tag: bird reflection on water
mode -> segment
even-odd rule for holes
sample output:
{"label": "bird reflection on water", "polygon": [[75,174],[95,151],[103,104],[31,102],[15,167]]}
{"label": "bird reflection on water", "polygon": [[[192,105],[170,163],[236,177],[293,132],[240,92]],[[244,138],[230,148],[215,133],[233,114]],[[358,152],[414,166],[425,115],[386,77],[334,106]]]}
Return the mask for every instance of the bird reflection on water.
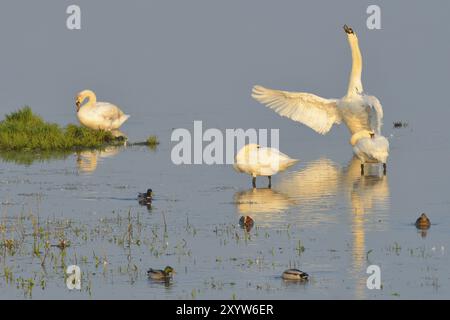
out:
{"label": "bird reflection on water", "polygon": [[99,161],[101,162],[101,159],[113,157],[120,153],[124,147],[111,146],[104,149],[86,150],[77,152],[77,156],[76,161],[77,167],[80,172],[89,174],[94,172],[97,168]]}
{"label": "bird reflection on water", "polygon": [[355,293],[356,298],[360,299],[364,298],[367,277],[366,270],[367,265],[366,231],[371,230],[380,231],[386,229],[386,218],[389,213],[389,201],[390,197],[388,177],[383,175],[378,166],[368,166],[366,174],[361,176],[359,159],[351,158],[346,167],[342,168],[331,160],[323,158],[308,163],[303,169],[295,172],[288,172],[280,176],[272,189],[251,189],[235,193],[234,198],[238,215],[251,215],[259,225],[277,222],[292,221],[306,227],[326,223],[339,223],[335,210],[339,198],[343,198],[348,209],[349,223],[348,231],[352,237],[352,267],[350,271],[352,277],[356,278]]}

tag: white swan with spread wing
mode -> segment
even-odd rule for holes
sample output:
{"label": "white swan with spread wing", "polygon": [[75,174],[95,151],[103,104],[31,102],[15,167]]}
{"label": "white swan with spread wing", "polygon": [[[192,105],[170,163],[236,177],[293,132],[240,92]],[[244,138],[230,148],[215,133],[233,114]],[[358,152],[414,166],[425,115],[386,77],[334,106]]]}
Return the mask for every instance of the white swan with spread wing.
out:
{"label": "white swan with spread wing", "polygon": [[342,99],[325,99],[310,93],[298,92],[291,92],[268,89],[261,86],[256,86],[253,88],[252,97],[261,103],[266,105],[281,115],[303,124],[322,134],[328,133],[333,125],[343,122],[347,125],[352,135],[362,130],[368,130],[373,131],[377,134],[380,134],[382,124],[383,110],[379,100],[375,97],[364,94],[361,80],[362,68],[362,58],[356,34],[351,28],[345,25],[344,29],[347,35],[351,50],[352,56],[352,68],[347,93]]}

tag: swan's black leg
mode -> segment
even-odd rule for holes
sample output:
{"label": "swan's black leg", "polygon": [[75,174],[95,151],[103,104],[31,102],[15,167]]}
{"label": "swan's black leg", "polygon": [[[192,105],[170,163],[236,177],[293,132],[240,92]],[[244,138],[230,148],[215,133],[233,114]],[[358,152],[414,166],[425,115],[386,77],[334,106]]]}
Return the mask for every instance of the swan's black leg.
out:
{"label": "swan's black leg", "polygon": [[383,163],[383,174],[386,175],[387,171],[387,167],[386,163]]}
{"label": "swan's black leg", "polygon": [[271,176],[268,176],[269,184],[268,183],[268,188],[271,189]]}
{"label": "swan's black leg", "polygon": [[361,163],[361,175],[364,175],[364,163]]}
{"label": "swan's black leg", "polygon": [[256,177],[253,177],[252,180],[252,184],[253,188],[256,188]]}

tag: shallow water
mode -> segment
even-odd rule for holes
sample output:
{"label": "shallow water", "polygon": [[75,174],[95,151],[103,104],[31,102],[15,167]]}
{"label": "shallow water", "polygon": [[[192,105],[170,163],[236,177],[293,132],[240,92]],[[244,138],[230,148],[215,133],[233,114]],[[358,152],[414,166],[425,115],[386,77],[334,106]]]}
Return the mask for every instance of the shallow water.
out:
{"label": "shallow water", "polygon": [[[122,128],[132,142],[145,140],[149,135],[157,135],[162,143],[154,150],[139,146],[76,153],[34,155],[2,153],[0,171],[0,298],[108,298],[283,299],[340,298],[361,299],[450,298],[448,267],[450,263],[449,164],[448,97],[450,44],[448,40],[450,3],[439,2],[401,1],[382,4],[382,30],[369,31],[365,25],[368,1],[322,2],[227,1],[208,3],[202,0],[176,1],[80,1],[84,20],[81,32],[69,32],[64,26],[65,5],[44,1],[24,5],[25,1],[10,1],[0,13],[2,44],[0,87],[2,115],[27,104],[45,119],[62,125],[76,122],[74,96],[81,89],[90,88],[98,93],[99,99],[117,103],[131,117]],[[383,134],[390,138],[391,150],[386,177],[379,168],[372,168],[361,178],[358,162],[353,160],[348,133],[341,125],[325,136],[276,115],[250,98],[253,84],[317,93],[325,97],[339,97],[345,93],[350,65],[350,54],[341,25],[348,23],[359,33],[364,61],[363,81],[366,91],[379,97],[385,110]],[[170,136],[173,128],[192,129],[194,120],[202,120],[205,128],[280,128],[280,150],[302,162],[273,178],[272,189],[265,189],[267,179],[257,179],[258,189],[252,190],[250,177],[236,173],[230,165],[172,165]],[[178,272],[168,285],[147,280],[146,269],[171,265]],[[66,289],[64,269],[69,264],[78,264],[83,272],[81,291]],[[307,284],[285,283],[280,274],[290,266],[309,272],[311,279]],[[381,268],[382,290],[368,290],[366,268],[373,263]],[[135,195],[152,187],[155,199],[150,209],[139,205]],[[425,211],[433,223],[426,234],[417,231],[413,222]],[[252,215],[256,225],[248,234],[238,226],[240,215]],[[392,129],[393,121],[409,121],[407,128]],[[62,238],[71,244],[63,251],[57,246]],[[13,240],[10,250],[5,246],[6,240]],[[36,247],[36,234],[43,235]]]}
{"label": "shallow water", "polygon": [[[18,216],[37,215],[44,226],[46,220],[63,223],[68,220],[82,231],[76,236],[72,226],[62,233],[71,245],[63,253],[59,248],[51,247],[54,257],[45,273],[37,257],[33,257],[31,249],[24,249],[12,256],[7,253],[2,260],[2,267],[9,266],[15,278],[34,279],[36,284],[31,293],[33,298],[256,298],[260,299],[279,298],[297,299],[316,298],[448,298],[449,229],[448,206],[444,193],[448,186],[448,174],[442,171],[444,160],[422,170],[414,170],[416,176],[412,178],[410,168],[422,168],[422,153],[443,150],[444,145],[415,144],[415,148],[402,147],[419,140],[413,129],[390,129],[392,150],[386,177],[382,175],[381,168],[373,167],[362,178],[358,161],[351,158],[340,161],[321,155],[301,163],[287,172],[274,177],[272,189],[263,188],[267,181],[263,177],[257,180],[258,188],[252,190],[250,178],[234,172],[231,166],[175,166],[170,163],[170,145],[163,143],[154,151],[144,147],[129,147],[67,155],[65,159],[36,162],[28,166],[4,161],[0,173],[2,201],[2,218],[9,227],[5,237],[18,239]],[[70,291],[65,287],[63,265],[79,264],[83,272],[83,287],[80,292]],[[148,267],[173,266],[177,272],[171,284],[167,285],[147,280],[145,272]],[[282,271],[290,266],[300,268],[310,274],[312,280],[306,284],[285,283],[280,277]],[[366,285],[366,268],[372,264],[380,265],[382,273],[382,290],[367,290]],[[27,290],[7,283],[0,277],[0,298],[30,297]],[[148,187],[154,189],[155,199],[150,210],[136,203],[136,194]],[[425,235],[418,232],[413,223],[422,211],[428,213],[433,224]],[[255,221],[255,227],[248,234],[238,226],[240,215],[251,215]],[[49,238],[53,246],[59,239],[56,233]],[[128,239],[128,227],[131,221],[132,236]],[[45,279],[45,290],[40,287],[41,279]],[[31,228],[25,220],[24,229]],[[401,165],[408,159],[408,166]]]}

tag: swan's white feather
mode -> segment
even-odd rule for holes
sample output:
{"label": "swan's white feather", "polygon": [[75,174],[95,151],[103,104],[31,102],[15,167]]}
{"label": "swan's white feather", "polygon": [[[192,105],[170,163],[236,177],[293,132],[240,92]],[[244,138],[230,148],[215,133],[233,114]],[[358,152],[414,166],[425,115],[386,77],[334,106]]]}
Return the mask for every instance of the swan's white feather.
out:
{"label": "swan's white feather", "polygon": [[377,135],[381,134],[382,121],[383,117],[383,109],[381,104],[379,100],[374,96],[364,96],[366,104],[367,104],[368,111],[369,123],[370,130],[374,131]]}
{"label": "swan's white feather", "polygon": [[97,102],[95,106],[94,112],[104,119],[113,120],[119,119],[125,115],[116,105],[106,102]]}
{"label": "swan's white feather", "polygon": [[115,130],[119,128],[130,116],[123,113],[116,105],[106,102],[97,102],[96,97],[94,92],[90,90],[84,90],[78,94],[77,100],[80,102],[88,98],[88,102],[85,105],[81,106],[77,112],[77,116],[79,120],[83,125],[92,129]]}
{"label": "swan's white feather", "polygon": [[326,134],[336,122],[338,125],[341,121],[341,116],[337,106],[337,99],[325,99],[310,93],[296,92],[290,92],[265,88],[261,86],[253,86],[252,97],[261,103],[264,104],[282,116],[286,117],[306,125],[321,134]]}
{"label": "swan's white feather", "polygon": [[365,138],[359,139],[353,148],[355,155],[360,159],[362,163],[386,163],[387,159],[389,155],[389,143],[387,139],[383,136],[378,135],[373,138]]}
{"label": "swan's white feather", "polygon": [[241,149],[236,156],[234,167],[236,171],[249,174],[254,177],[259,176],[271,176],[277,173],[285,170],[299,161],[299,160],[291,158],[287,155],[274,148],[261,148],[255,144],[248,144]]}
{"label": "swan's white feather", "polygon": [[252,97],[281,115],[306,125],[321,134],[326,134],[334,124],[338,124],[344,122],[349,129],[352,135],[363,130],[371,131],[381,135],[381,130],[383,115],[383,110],[380,102],[376,97],[363,94],[363,87],[361,82],[362,64],[362,58],[356,34],[353,32],[350,33],[346,30],[352,54],[352,70],[349,83],[347,95],[340,99],[325,99],[310,93],[300,92],[289,92],[285,91],[268,89],[261,86],[256,86],[253,88]]}

